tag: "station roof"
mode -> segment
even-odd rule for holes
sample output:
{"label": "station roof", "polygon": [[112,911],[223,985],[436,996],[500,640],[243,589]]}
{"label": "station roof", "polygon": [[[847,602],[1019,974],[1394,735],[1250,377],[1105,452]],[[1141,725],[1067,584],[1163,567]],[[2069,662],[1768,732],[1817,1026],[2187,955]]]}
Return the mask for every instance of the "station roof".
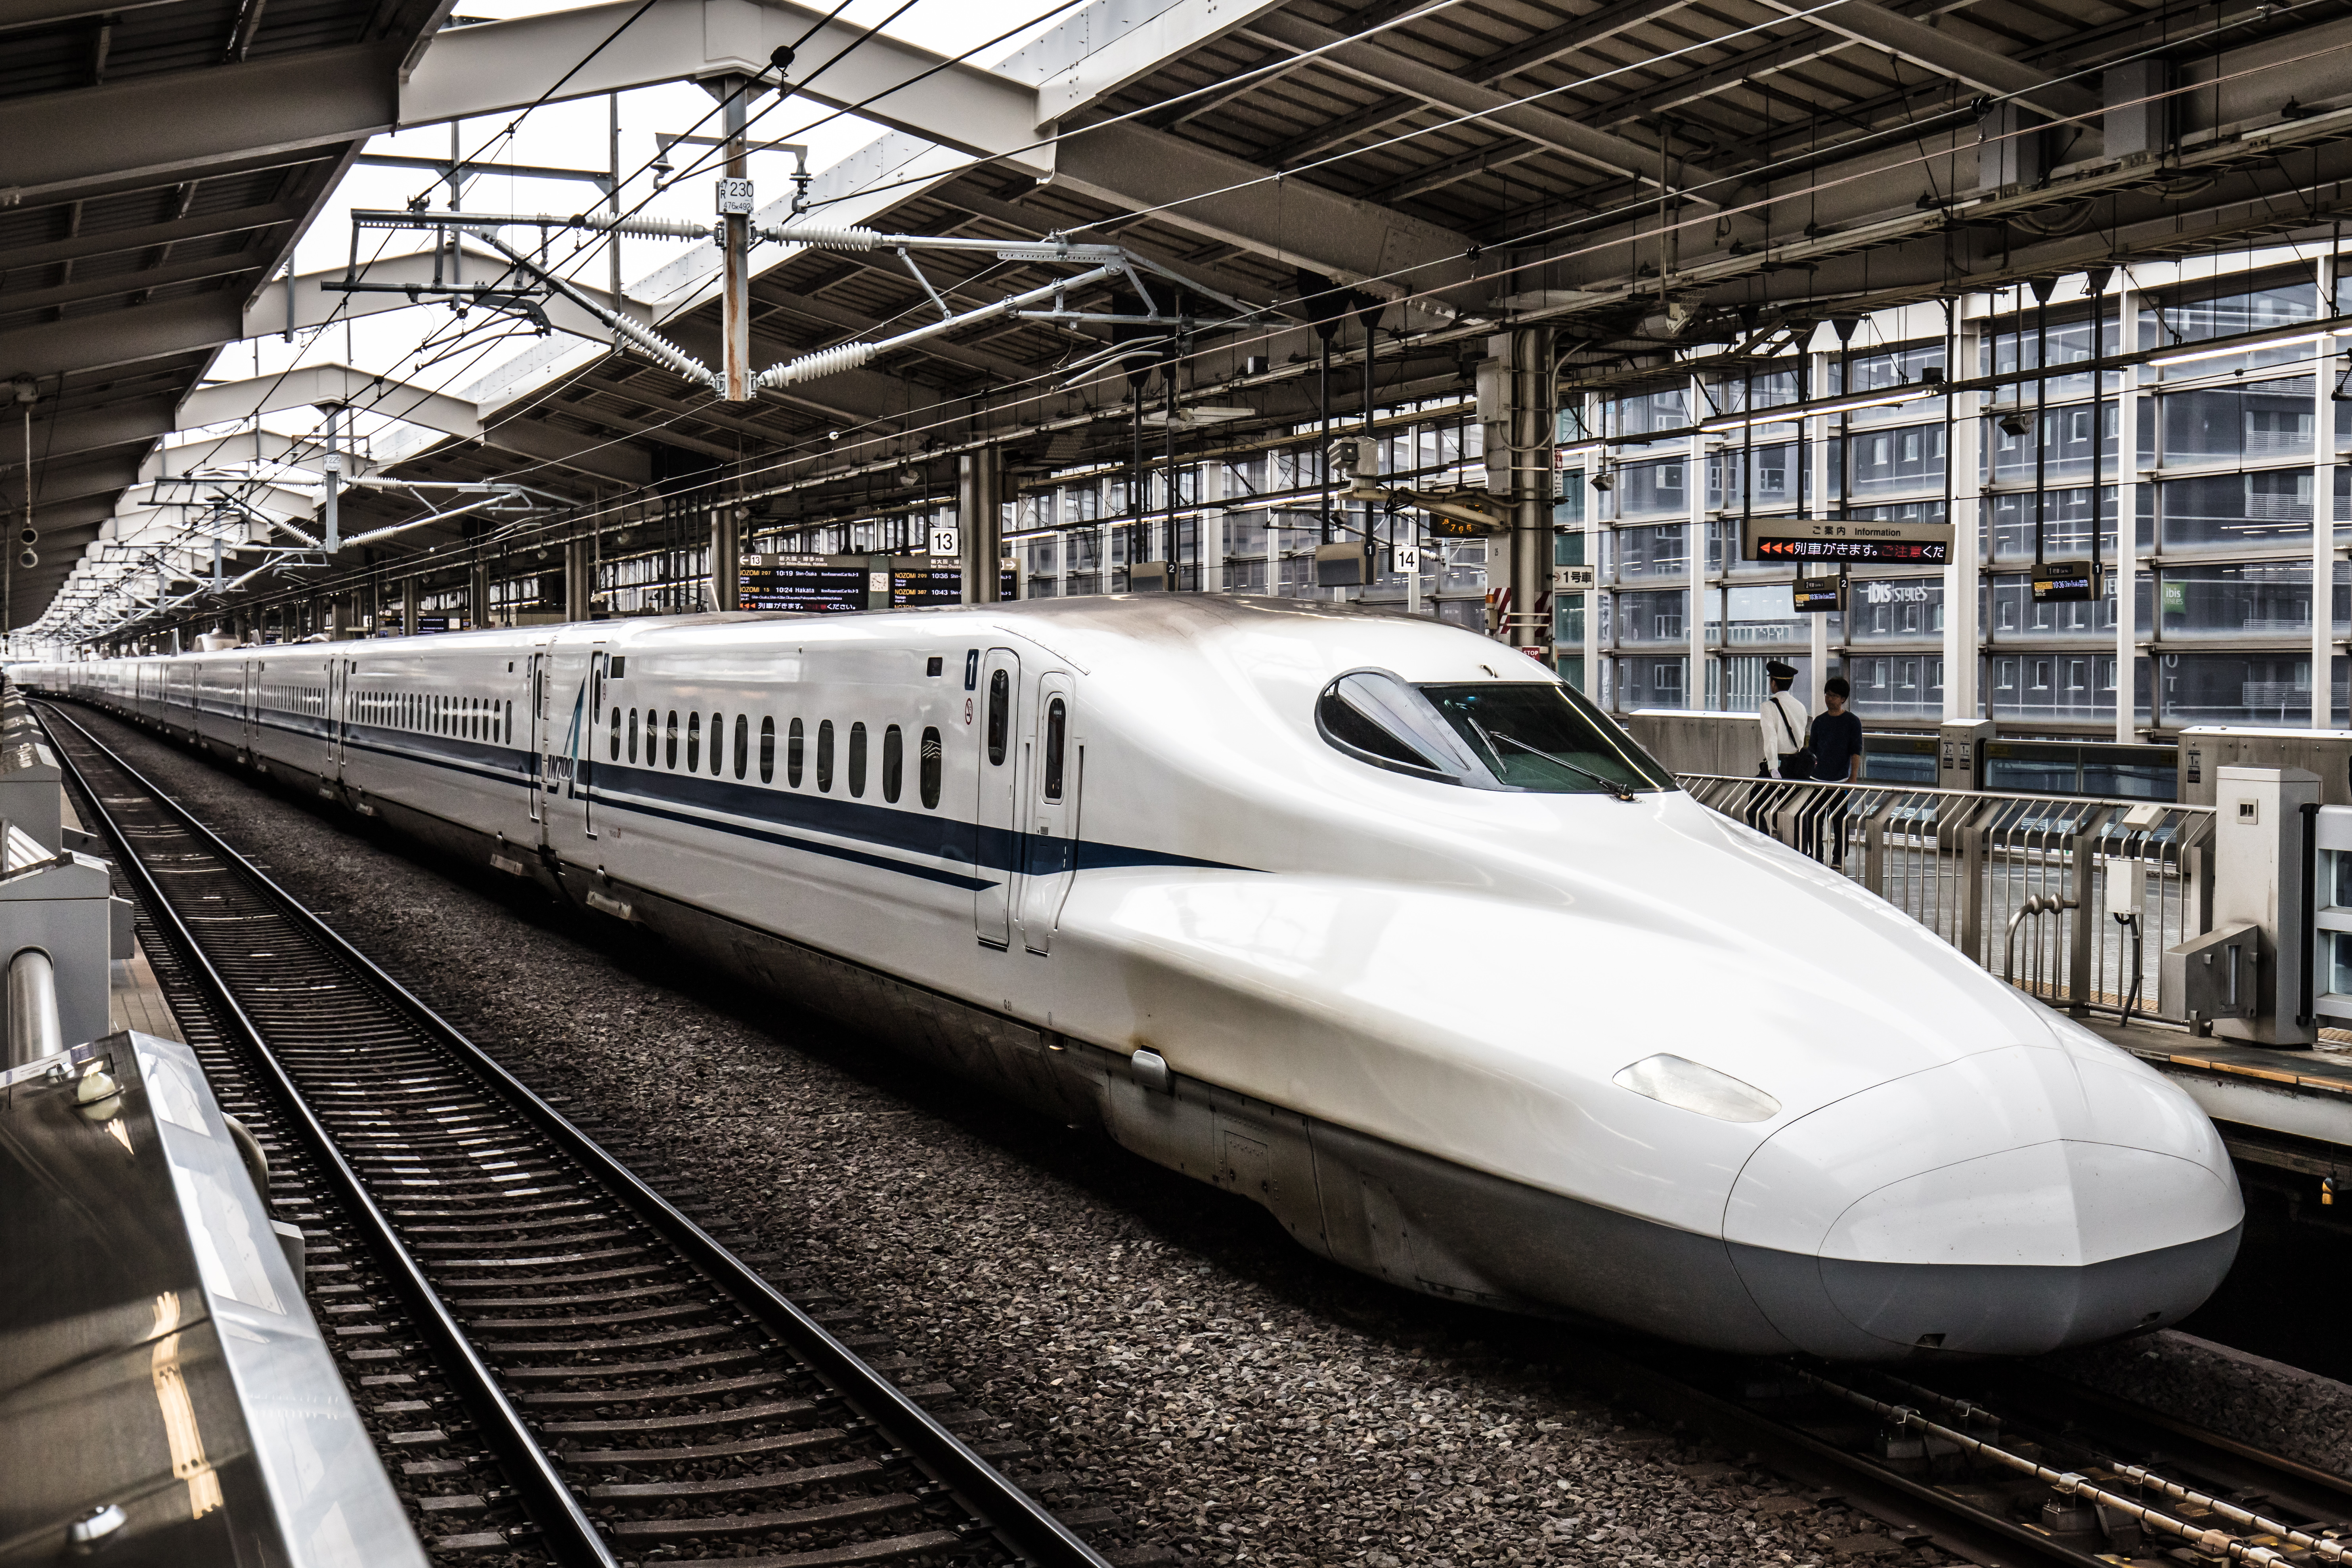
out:
{"label": "station roof", "polygon": [[[1251,412],[1224,433],[1298,426],[1317,406],[1315,314],[1340,317],[1335,396],[1352,406],[1370,321],[1382,399],[1457,391],[1494,331],[1523,321],[1555,325],[1571,383],[1786,353],[1828,319],[2132,258],[2220,252],[2332,230],[2352,168],[2352,21],[2336,5],[2014,0],[1388,1],[1355,9],[1329,1],[1097,0],[990,68],[946,61],[893,39],[865,40],[860,79],[811,93],[890,126],[882,141],[821,177],[806,219],[925,236],[1113,242],[1269,314],[1193,342],[1183,398]],[[844,515],[952,490],[943,458],[992,441],[1031,470],[1122,457],[1132,439],[1120,364],[1088,360],[1104,328],[994,315],[836,374],[731,405],[639,353],[593,355],[457,415],[390,471],[437,481],[513,479],[582,505],[711,484],[774,498],[776,516]],[[162,152],[121,153],[0,220],[0,250],[46,258],[0,283],[0,373],[42,375],[37,417],[55,429],[160,408],[189,389],[213,346],[94,352],[177,310],[211,324],[181,336],[218,340],[234,301],[251,331],[286,301],[255,293],[361,138],[211,151],[200,175],[173,132]],[[420,47],[437,16],[381,7],[265,12],[247,60],[204,65],[196,34],[233,54],[239,9],[176,1],[115,15],[114,36],[185,14],[185,26],[133,58],[208,106],[247,70],[308,58],[416,62],[386,120],[497,106],[465,97],[521,59],[561,57],[588,13],[446,30]],[[939,309],[895,253],[763,245],[751,290],[756,364],[902,330]],[[715,253],[706,245],[628,291],[631,313],[710,363],[719,353]],[[69,103],[144,78],[86,79],[122,51],[87,16],[41,24],[41,39],[83,41],[0,69],[6,91]],[[931,255],[919,265],[952,309],[976,308],[1073,270],[1051,260]],[[77,497],[42,489],[43,534],[95,527],[145,436],[78,455]],[[581,92],[724,68],[655,41],[572,85]],[[404,532],[375,563],[402,573],[456,558],[479,521]],[[413,499],[383,491],[347,495],[345,534],[415,513]],[[43,604],[70,552],[45,543],[42,571],[18,587],[19,619]],[[94,220],[122,241],[89,262],[73,249]],[[761,5],[759,25],[796,29],[814,14]],[[142,157],[182,165],[171,179],[129,167]],[[346,556],[315,576],[340,581],[362,564]],[[864,96],[919,75],[920,91]]]}

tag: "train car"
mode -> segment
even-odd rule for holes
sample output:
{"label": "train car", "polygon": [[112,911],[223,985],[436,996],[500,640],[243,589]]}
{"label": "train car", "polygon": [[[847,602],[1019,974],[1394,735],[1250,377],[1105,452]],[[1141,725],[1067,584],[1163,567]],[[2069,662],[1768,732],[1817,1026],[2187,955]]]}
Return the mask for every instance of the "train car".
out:
{"label": "train car", "polygon": [[1616,725],[1543,668],[1486,638],[1436,623],[1288,601],[1149,595],[831,617],[709,616],[279,647],[19,671],[549,889],[1191,1175],[1259,1202],[1305,1247],[1402,1287],[1521,1311],[1586,1314],[1711,1348],[1859,1359],[2035,1353],[2175,1322],[2204,1300],[2232,1262],[2243,1210],[2213,1126],[2176,1086],[1974,964],[1893,907],[1818,864],[1696,804]]}

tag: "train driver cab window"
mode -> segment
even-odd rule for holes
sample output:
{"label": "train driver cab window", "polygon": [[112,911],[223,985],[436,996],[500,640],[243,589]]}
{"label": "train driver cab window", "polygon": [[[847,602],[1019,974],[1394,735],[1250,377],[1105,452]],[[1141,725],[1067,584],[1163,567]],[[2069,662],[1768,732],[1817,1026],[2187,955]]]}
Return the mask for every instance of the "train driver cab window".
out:
{"label": "train driver cab window", "polygon": [[1007,670],[1000,668],[992,674],[989,686],[986,724],[986,737],[989,761],[992,765],[1002,765],[1006,759],[1010,710],[1010,676]]}
{"label": "train driver cab window", "polygon": [[1057,802],[1063,799],[1067,723],[1066,700],[1057,695],[1051,700],[1047,709],[1045,751],[1044,762],[1044,794],[1046,800]]}
{"label": "train driver cab window", "polygon": [[854,722],[850,729],[848,743],[848,790],[853,797],[862,797],[866,784],[867,756],[867,730],[864,722]]}
{"label": "train driver cab window", "polygon": [[760,732],[759,774],[761,783],[764,784],[772,784],[773,780],[776,745],[773,716],[762,716]]}
{"label": "train driver cab window", "polygon": [[788,731],[786,753],[787,781],[791,788],[801,788],[803,773],[804,731],[803,719],[796,717],[791,721]]}
{"label": "train driver cab window", "polygon": [[882,771],[882,791],[886,802],[894,804],[899,799],[903,785],[903,732],[896,724],[887,727],[883,741]]}
{"label": "train driver cab window", "polygon": [[689,773],[698,772],[699,768],[701,741],[702,715],[697,711],[688,715],[687,759],[686,767]]}
{"label": "train driver cab window", "polygon": [[919,760],[919,787],[921,803],[926,809],[936,809],[941,797],[942,746],[940,732],[936,727],[926,727],[922,733]]}
{"label": "train driver cab window", "polygon": [[665,752],[665,766],[675,771],[678,763],[679,741],[679,725],[677,710],[668,710],[666,721]]}
{"label": "train driver cab window", "polygon": [[816,785],[820,791],[829,793],[833,785],[835,748],[835,725],[830,720],[822,721],[818,728],[815,766]]}
{"label": "train driver cab window", "polygon": [[1546,793],[1605,793],[1631,799],[1633,792],[1672,789],[1671,775],[1571,689],[1557,682],[1515,681],[1415,686],[1387,671],[1367,669],[1343,675],[1325,689],[1314,710],[1318,730],[1333,748],[1372,766],[1433,782],[1475,788]]}
{"label": "train driver cab window", "polygon": [[738,781],[745,778],[749,771],[749,723],[747,715],[739,714],[734,721],[733,775]]}

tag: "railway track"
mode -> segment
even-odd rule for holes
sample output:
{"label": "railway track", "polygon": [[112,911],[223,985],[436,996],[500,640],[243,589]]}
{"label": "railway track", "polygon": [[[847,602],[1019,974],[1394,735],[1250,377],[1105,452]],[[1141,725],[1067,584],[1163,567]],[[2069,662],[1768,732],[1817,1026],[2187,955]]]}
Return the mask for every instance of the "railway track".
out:
{"label": "railway track", "polygon": [[1706,1480],[1776,1475],[1799,1485],[1797,1502],[1860,1527],[1820,1543],[1843,1555],[1867,1559],[1925,1547],[1991,1568],[2055,1563],[2154,1568],[2237,1563],[2261,1567],[2352,1564],[2352,1480],[2053,1375],[2030,1363],[1941,1365],[1927,1372],[1671,1356],[1645,1347],[1578,1353],[1576,1374],[1739,1461],[1687,1465],[1684,1473]]}
{"label": "railway track", "polygon": [[900,1358],[871,1363],[730,1250],[704,1223],[670,1200],[353,949],[66,713],[39,704],[53,742],[142,910],[142,942],[224,1101],[272,1151],[271,1198],[310,1238],[313,1306],[355,1375],[355,1392],[429,1547],[568,1565],[711,1561],[772,1568],[834,1568],[860,1563],[1091,1565],[1107,1562],[950,1429],[917,1402],[951,1390],[892,1381],[918,1365]]}

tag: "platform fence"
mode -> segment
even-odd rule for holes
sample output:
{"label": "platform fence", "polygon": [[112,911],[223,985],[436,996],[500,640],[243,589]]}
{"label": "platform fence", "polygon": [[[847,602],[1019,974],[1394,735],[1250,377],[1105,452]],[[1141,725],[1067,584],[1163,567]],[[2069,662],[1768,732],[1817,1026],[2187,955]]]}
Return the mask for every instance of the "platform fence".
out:
{"label": "platform fence", "polygon": [[2143,800],[2021,795],[1864,783],[1849,784],[1684,773],[1676,781],[1702,803],[1831,867],[1895,904],[1991,972],[2051,1003],[2081,1012],[2180,1018],[2159,991],[2161,955],[2168,947],[2210,929],[2213,807]]}

